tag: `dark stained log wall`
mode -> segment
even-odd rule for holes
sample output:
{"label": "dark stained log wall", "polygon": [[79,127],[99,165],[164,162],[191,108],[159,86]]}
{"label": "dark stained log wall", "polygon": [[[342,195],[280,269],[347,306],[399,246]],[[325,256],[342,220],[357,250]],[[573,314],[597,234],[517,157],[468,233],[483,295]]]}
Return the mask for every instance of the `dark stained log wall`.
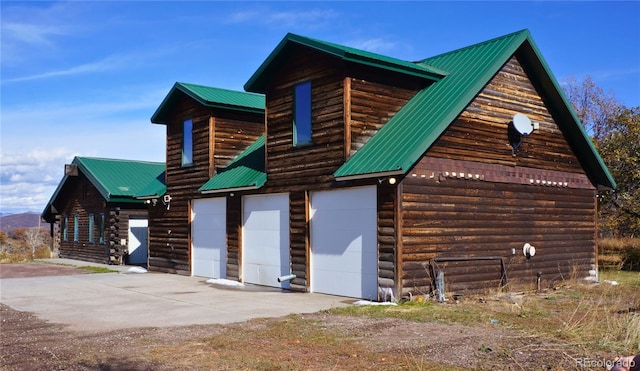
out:
{"label": "dark stained log wall", "polygon": [[[500,164],[511,166],[519,166],[576,173],[584,172],[578,160],[566,141],[561,131],[549,112],[516,58],[512,58],[429,150],[428,156]],[[525,137],[516,155],[512,155],[512,147],[509,143],[507,127],[515,113],[524,113],[534,122],[540,122],[540,129]]]}
{"label": "dark stained log wall", "polygon": [[396,210],[397,205],[396,188],[385,185],[379,185],[377,188],[377,211],[378,259],[378,285],[381,287],[387,287],[396,289],[396,263],[397,231],[396,224],[398,221]]}
{"label": "dark stained log wall", "polygon": [[290,250],[291,272],[297,276],[291,283],[291,289],[295,291],[307,291],[309,268],[307,263],[309,256],[308,245],[309,247],[309,231],[308,227],[309,223],[309,217],[307,208],[308,200],[308,193],[303,191],[293,192],[289,193],[290,221]]}
{"label": "dark stained log wall", "polygon": [[227,274],[227,278],[238,280],[240,279],[240,271],[242,231],[242,197],[238,195],[227,197],[227,213],[226,217],[227,231],[227,263],[226,268]]}
{"label": "dark stained log wall", "polygon": [[[68,178],[64,189],[58,197],[58,199],[68,201],[63,207],[57,207],[61,214],[60,221],[64,221],[65,214],[68,218],[67,235],[67,242],[63,238],[64,222],[61,223],[60,234],[60,257],[107,264],[109,263],[109,251],[107,246],[108,234],[108,227],[105,227],[105,243],[99,244],[98,226],[100,213],[106,213],[106,218],[108,223],[108,211],[104,199],[98,191],[85,176],[81,173],[77,176]],[[89,213],[94,213],[95,217],[94,243],[89,243],[88,239]],[[79,241],[74,242],[74,216],[76,213],[79,217]]]}
{"label": "dark stained log wall", "polygon": [[[275,74],[266,95],[267,115],[267,192],[303,191],[310,186],[316,188],[330,186],[333,180],[332,174],[344,161],[344,127],[342,66],[334,59],[322,54],[303,49],[294,52],[295,57],[285,62],[280,73]],[[293,147],[293,94],[294,84],[311,80],[312,98],[312,144]]]}
{"label": "dark stained log wall", "polygon": [[350,94],[350,106],[351,110],[350,115],[350,134],[351,140],[350,155],[353,155],[359,149],[412,97],[419,90],[416,88],[405,88],[363,79],[351,78],[350,85],[351,89]]}
{"label": "dark stained log wall", "polygon": [[[538,271],[543,272],[543,280],[553,280],[574,275],[585,277],[595,264],[595,190],[489,182],[464,179],[439,177],[433,178],[409,177],[404,182],[402,223],[403,285],[406,291],[427,291],[429,285],[425,263],[436,257],[461,257],[502,256],[506,262],[508,279],[517,282],[534,283]],[[449,264],[450,269],[445,268],[445,276],[451,290],[473,290],[490,287],[497,288],[501,280],[499,262],[470,262],[466,263]],[[522,247],[526,242],[536,246],[537,255],[527,262],[522,253]],[[511,249],[515,249],[516,254],[512,255]]]}

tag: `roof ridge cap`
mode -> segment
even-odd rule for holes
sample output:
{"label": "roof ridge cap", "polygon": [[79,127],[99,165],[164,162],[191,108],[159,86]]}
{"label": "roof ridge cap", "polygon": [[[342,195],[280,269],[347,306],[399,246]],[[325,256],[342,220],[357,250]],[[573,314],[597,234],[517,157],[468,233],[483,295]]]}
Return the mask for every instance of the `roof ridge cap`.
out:
{"label": "roof ridge cap", "polygon": [[470,45],[466,46],[446,52],[442,53],[420,60],[414,63],[420,63],[429,64],[427,61],[447,55],[449,55],[457,53],[489,44],[508,38],[513,37],[517,35],[526,35],[527,38],[530,38],[530,33],[527,28],[504,35]]}
{"label": "roof ridge cap", "polygon": [[142,160],[127,159],[115,158],[96,157],[84,156],[75,156],[74,159],[83,160],[95,160],[116,162],[129,162],[140,163],[161,164],[165,164],[165,162],[158,161]]}
{"label": "roof ridge cap", "polygon": [[185,87],[192,86],[200,87],[222,91],[230,92],[234,93],[238,93],[257,96],[264,96],[264,94],[245,91],[246,90],[239,90],[228,88],[219,87],[199,84],[193,83],[181,82],[179,81],[175,83]]}

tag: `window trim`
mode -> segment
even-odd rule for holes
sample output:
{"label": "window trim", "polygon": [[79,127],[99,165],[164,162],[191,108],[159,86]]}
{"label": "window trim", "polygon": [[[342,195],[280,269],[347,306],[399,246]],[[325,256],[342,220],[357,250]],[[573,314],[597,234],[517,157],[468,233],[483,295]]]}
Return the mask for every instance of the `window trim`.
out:
{"label": "window trim", "polygon": [[[292,135],[293,146],[302,146],[312,144],[313,129],[312,131],[312,87],[311,80],[307,80],[302,82],[295,84],[293,88],[293,112]],[[308,129],[308,139],[300,140],[299,141],[298,134],[300,128]],[[308,93],[308,97],[303,95],[303,93]]]}
{"label": "window trim", "polygon": [[[188,167],[193,165],[193,122],[192,118],[188,118],[183,121],[182,128],[182,133],[181,156],[181,167]],[[186,128],[188,124],[188,129]]]}

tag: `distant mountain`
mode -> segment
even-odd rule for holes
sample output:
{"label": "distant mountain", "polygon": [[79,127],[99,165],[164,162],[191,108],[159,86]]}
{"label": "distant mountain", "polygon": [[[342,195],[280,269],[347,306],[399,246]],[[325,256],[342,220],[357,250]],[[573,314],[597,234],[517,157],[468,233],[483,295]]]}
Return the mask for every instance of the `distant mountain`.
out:
{"label": "distant mountain", "polygon": [[3,214],[0,217],[0,230],[7,232],[8,231],[18,228],[29,228],[36,227],[40,224],[41,228],[49,228],[49,224],[43,221],[40,221],[40,214],[31,212],[15,214]]}

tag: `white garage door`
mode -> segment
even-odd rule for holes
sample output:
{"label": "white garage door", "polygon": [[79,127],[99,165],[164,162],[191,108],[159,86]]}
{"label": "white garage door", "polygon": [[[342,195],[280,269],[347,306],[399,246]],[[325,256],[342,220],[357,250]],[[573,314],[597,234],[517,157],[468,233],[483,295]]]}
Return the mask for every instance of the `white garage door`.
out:
{"label": "white garage door", "polygon": [[146,266],[148,262],[148,246],[147,242],[148,236],[148,219],[129,219],[128,244],[128,256],[127,263],[134,265],[142,265]]}
{"label": "white garage door", "polygon": [[214,278],[226,278],[226,198],[212,198],[208,199],[192,200],[191,218],[192,233],[191,237],[192,249],[192,274],[196,276]]}
{"label": "white garage door", "polygon": [[311,196],[310,228],[311,248],[311,290],[315,292],[374,300],[377,299],[377,215],[376,188],[371,186],[332,191],[313,192]]}
{"label": "white garage door", "polygon": [[289,194],[273,194],[271,195],[264,195],[244,196],[243,201],[243,222],[242,243],[243,251],[242,256],[243,282],[275,287],[290,288],[289,282],[278,283],[277,278],[284,275],[290,274],[289,245]]}

